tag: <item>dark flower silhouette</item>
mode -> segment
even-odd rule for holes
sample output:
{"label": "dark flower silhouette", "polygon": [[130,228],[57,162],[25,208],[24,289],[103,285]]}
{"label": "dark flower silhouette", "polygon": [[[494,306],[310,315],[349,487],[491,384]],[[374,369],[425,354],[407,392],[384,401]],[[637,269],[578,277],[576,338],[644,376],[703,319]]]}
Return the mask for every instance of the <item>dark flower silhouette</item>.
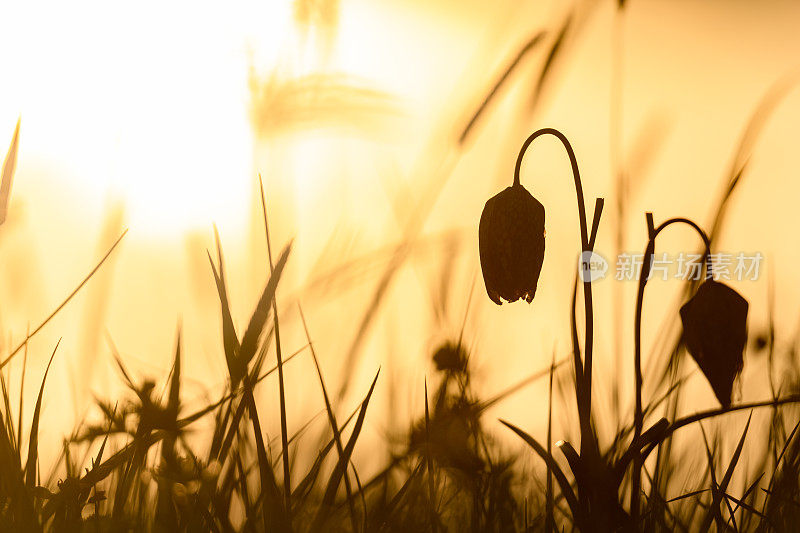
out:
{"label": "dark flower silhouette", "polygon": [[534,296],[544,257],[545,243],[545,211],[543,205],[538,201],[521,185],[516,183],[488,200],[482,213],[479,226],[479,246],[481,266],[487,292],[491,300],[500,306],[503,298],[511,303],[523,297],[529,304]]}
{"label": "dark flower silhouette", "polygon": [[749,303],[733,289],[724,284],[708,279],[699,288],[696,294],[681,308],[680,313],[683,326],[683,340],[688,350],[710,383],[719,402],[725,407],[730,406],[733,383],[743,366],[743,352],[747,337],[746,322]]}

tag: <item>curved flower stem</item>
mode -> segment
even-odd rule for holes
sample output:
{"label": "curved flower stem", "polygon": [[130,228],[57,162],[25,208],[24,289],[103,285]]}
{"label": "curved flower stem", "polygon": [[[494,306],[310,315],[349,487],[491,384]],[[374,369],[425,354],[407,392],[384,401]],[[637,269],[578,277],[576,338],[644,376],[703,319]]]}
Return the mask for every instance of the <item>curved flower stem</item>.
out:
{"label": "curved flower stem", "polygon": [[[577,348],[574,355],[576,380],[576,398],[581,428],[581,455],[590,449],[596,452],[597,448],[591,426],[591,394],[592,372],[593,334],[593,319],[591,281],[587,278],[583,280],[584,288],[585,320],[584,359],[582,363]],[[561,141],[569,157],[575,186],[580,226],[581,252],[592,252],[604,202],[603,198],[597,198],[594,213],[591,232],[587,229],[587,218],[582,185],[577,161],[573,148],[564,134],[553,128],[542,128],[531,134],[522,145],[516,162],[513,185],[518,186],[520,182],[520,171],[523,157],[528,147],[536,138],[547,134],[552,135]]]}
{"label": "curved flower stem", "polygon": [[[633,438],[635,442],[642,433],[643,425],[642,392],[641,349],[641,328],[644,290],[650,274],[651,262],[655,246],[655,240],[659,233],[672,224],[685,224],[693,228],[702,239],[705,247],[704,262],[706,266],[706,277],[710,278],[712,274],[711,266],[709,261],[710,249],[710,241],[706,233],[694,222],[685,218],[673,218],[664,222],[656,228],[654,226],[652,213],[647,212],[646,217],[649,237],[643,258],[641,274],[639,280],[636,304],[634,330],[635,339],[634,352],[635,401],[634,424],[634,433]],[[641,454],[637,453],[634,462],[631,491],[631,512],[634,524],[638,524],[640,495],[641,471],[643,461]]]}

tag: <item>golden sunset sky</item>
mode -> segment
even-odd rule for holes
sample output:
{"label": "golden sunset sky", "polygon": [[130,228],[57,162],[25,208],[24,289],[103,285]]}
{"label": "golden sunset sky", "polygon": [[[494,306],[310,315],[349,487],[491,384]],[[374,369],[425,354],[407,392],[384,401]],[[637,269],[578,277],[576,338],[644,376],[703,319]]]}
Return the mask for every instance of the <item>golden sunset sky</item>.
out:
{"label": "golden sunset sky", "polygon": [[[359,395],[380,365],[387,386],[378,402],[404,420],[421,406],[422,379],[432,372],[428,357],[438,343],[459,334],[473,289],[464,335],[484,390],[493,394],[569,352],[569,298],[579,244],[574,192],[566,158],[555,141],[539,140],[526,154],[522,182],[547,208],[547,254],[535,303],[495,306],[485,297],[477,250],[477,224],[485,200],[510,183],[517,151],[527,135],[538,127],[557,127],[571,139],[581,166],[589,210],[598,195],[607,199],[596,250],[613,260],[615,250],[613,166],[636,163],[641,138],[651,150],[647,165],[633,167],[624,250],[641,253],[645,244],[644,210],[654,211],[656,222],[675,216],[688,216],[707,228],[744,129],[760,100],[778,83],[787,88],[753,146],[746,178],[732,201],[718,250],[766,254],[765,271],[758,282],[731,283],[751,302],[750,332],[765,328],[768,280],[774,281],[778,342],[790,342],[798,319],[800,241],[795,233],[800,162],[797,156],[800,90],[792,83],[800,71],[799,2],[630,0],[621,16],[614,2],[575,2],[349,0],[300,3],[274,0],[222,4],[206,2],[7,2],[0,9],[0,145],[5,149],[21,116],[19,155],[8,220],[0,229],[0,352],[7,353],[73,289],[125,227],[130,231],[101,272],[30,345],[27,370],[36,384],[57,339],[63,338],[48,385],[48,411],[63,413],[63,426],[43,429],[56,439],[85,415],[93,398],[122,390],[107,341],[110,337],[136,375],[167,376],[179,322],[182,327],[189,401],[223,385],[219,311],[206,250],[213,250],[214,224],[221,235],[237,327],[243,328],[267,276],[257,175],[264,178],[275,253],[293,239],[291,262],[279,293],[287,354],[305,345],[296,305],[301,301],[328,380],[335,385],[350,377],[352,394]],[[623,353],[630,354],[635,283],[604,279],[596,287],[598,374],[630,381],[629,355],[616,367],[613,317],[620,316]],[[355,365],[345,367],[346,354],[393,253],[404,240],[412,248],[388,288]],[[321,408],[307,357],[286,365],[295,427]],[[509,78],[462,148],[457,136],[517,50],[540,30],[547,33]],[[654,281],[647,289],[645,347],[653,343],[679,285]],[[571,11],[572,25],[548,83],[532,109],[534,86],[549,48]],[[521,423],[535,416],[524,407],[544,391],[544,383],[520,392],[498,407]],[[676,229],[658,241],[659,252],[695,251],[699,244],[691,233]],[[757,397],[763,384],[744,368],[743,395]],[[714,404],[711,390],[697,377],[698,403]],[[262,391],[265,402],[275,400],[271,384]],[[19,376],[21,359],[10,365],[11,376]],[[24,396],[32,402],[37,391],[32,385]]]}

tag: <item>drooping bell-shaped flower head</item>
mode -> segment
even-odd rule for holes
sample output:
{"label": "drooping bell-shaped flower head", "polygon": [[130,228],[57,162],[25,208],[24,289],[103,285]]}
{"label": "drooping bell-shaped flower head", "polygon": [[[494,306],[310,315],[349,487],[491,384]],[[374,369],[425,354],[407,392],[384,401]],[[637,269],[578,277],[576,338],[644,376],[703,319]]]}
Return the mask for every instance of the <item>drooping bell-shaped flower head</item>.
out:
{"label": "drooping bell-shaped flower head", "polygon": [[708,380],[717,398],[723,407],[730,407],[733,384],[743,366],[743,352],[747,337],[746,325],[748,309],[748,302],[733,289],[724,284],[710,279],[701,284],[696,294],[681,308],[680,313],[683,329],[683,340],[688,350]]}
{"label": "drooping bell-shaped flower head", "polygon": [[487,292],[491,300],[500,306],[503,299],[511,303],[523,297],[529,304],[534,297],[544,257],[545,243],[545,211],[543,205],[538,201],[520,184],[516,183],[502,191],[487,201],[482,213],[479,226],[479,247],[481,266]]}

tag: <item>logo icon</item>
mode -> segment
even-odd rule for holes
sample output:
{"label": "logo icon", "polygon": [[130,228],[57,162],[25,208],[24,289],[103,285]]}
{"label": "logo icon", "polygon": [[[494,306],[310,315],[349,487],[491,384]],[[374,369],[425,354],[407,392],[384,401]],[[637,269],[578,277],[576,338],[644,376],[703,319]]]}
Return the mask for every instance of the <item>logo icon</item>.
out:
{"label": "logo icon", "polygon": [[590,251],[586,251],[581,253],[579,264],[579,276],[582,282],[591,282],[605,278],[609,268],[607,260],[598,253]]}

